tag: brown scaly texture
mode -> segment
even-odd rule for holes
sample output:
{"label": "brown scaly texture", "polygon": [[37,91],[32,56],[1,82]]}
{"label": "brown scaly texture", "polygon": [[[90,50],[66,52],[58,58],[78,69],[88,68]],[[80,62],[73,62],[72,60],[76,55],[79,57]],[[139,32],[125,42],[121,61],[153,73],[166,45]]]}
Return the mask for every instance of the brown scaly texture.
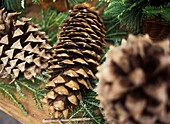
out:
{"label": "brown scaly texture", "polygon": [[112,46],[110,51],[108,52],[106,60],[102,65],[98,67],[99,72],[96,74],[99,79],[99,83],[97,89],[98,97],[97,97],[100,101],[105,113],[105,117],[110,124],[170,124],[170,56],[162,46],[154,44],[152,42],[147,35],[137,37],[130,35],[127,41],[127,43],[123,41],[125,44],[119,47],[114,47]]}
{"label": "brown scaly texture", "polygon": [[43,32],[40,32],[36,25],[29,22],[31,20],[27,18],[16,19],[19,14],[18,12],[11,13],[6,12],[4,9],[0,9],[0,78],[2,79],[7,78],[12,80],[10,81],[13,81],[20,76],[24,75],[25,78],[30,79],[34,79],[34,77],[38,74],[40,74],[42,70],[48,67],[48,62],[47,62],[50,57],[51,56],[47,53],[51,48],[51,46],[47,43],[47,39]]}
{"label": "brown scaly texture", "polygon": [[100,55],[104,53],[102,46],[105,45],[104,37],[105,32],[104,28],[103,23],[96,10],[88,4],[79,4],[74,7],[72,11],[69,11],[69,16],[64,20],[64,24],[61,27],[62,31],[59,35],[59,39],[58,43],[54,46],[55,48],[52,57],[53,59],[50,61],[51,65],[48,72],[51,76],[49,83],[48,82],[47,87],[50,91],[45,98],[43,102],[48,102],[51,113],[54,113],[55,118],[61,117],[63,114],[66,119],[69,111],[74,105],[77,105],[79,100],[82,100],[82,94],[84,94],[87,89],[91,89],[90,80],[95,78],[94,72],[96,71],[96,68],[99,64],[100,59]]}

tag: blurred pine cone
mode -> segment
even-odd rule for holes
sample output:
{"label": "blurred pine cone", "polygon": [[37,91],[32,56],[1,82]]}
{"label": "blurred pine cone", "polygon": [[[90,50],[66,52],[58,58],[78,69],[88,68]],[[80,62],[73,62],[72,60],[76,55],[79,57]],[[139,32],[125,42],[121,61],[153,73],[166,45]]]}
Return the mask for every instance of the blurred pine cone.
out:
{"label": "blurred pine cone", "polygon": [[82,94],[84,94],[87,89],[91,88],[90,80],[95,78],[94,74],[101,58],[100,55],[104,53],[103,47],[105,43],[104,39],[105,33],[103,22],[97,13],[95,9],[88,4],[79,4],[74,7],[72,11],[69,11],[69,16],[64,20],[64,24],[61,27],[62,31],[59,35],[59,39],[58,43],[54,47],[54,51],[52,56],[52,60],[50,61],[51,65],[48,72],[51,76],[50,81],[47,85],[47,87],[50,91],[44,100],[44,102],[48,102],[50,107],[51,113],[55,113],[55,118],[61,117],[59,116],[63,114],[66,119],[69,111],[74,105],[77,105],[79,100],[82,100]]}
{"label": "blurred pine cone", "polygon": [[6,12],[4,9],[0,9],[0,61],[0,79],[4,79],[5,78],[10,79],[13,81],[20,76],[23,76],[28,79],[34,79],[34,77],[42,72],[42,70],[48,67],[48,62],[46,61],[50,58],[49,51],[52,47],[47,43],[47,39],[44,33],[40,31],[35,24],[32,24],[28,18],[23,18],[19,19],[17,18],[19,14],[18,12],[10,13]]}
{"label": "blurred pine cone", "polygon": [[103,108],[105,113],[105,117],[110,124],[170,124],[170,56],[162,46],[154,44],[152,42],[147,35],[137,37],[130,35],[127,41],[123,40],[123,44],[119,47],[113,47],[112,45],[110,52],[108,52],[106,60],[102,65],[98,67],[99,72],[96,74],[99,79],[99,83],[96,90],[98,94],[97,100],[99,99]]}

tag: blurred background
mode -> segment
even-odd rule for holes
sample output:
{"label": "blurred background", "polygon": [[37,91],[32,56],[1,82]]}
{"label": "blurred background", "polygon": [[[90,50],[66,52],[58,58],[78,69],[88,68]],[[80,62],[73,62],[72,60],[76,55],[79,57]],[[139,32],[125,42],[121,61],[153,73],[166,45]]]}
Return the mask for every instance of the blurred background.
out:
{"label": "blurred background", "polygon": [[22,124],[8,115],[1,111],[0,112],[0,124]]}

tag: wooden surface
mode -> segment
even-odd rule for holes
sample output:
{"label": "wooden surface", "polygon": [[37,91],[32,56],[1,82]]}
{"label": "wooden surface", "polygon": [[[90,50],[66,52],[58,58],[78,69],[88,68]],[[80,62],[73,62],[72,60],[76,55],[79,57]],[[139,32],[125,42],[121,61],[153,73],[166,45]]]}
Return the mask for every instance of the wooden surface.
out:
{"label": "wooden surface", "polygon": [[6,113],[13,117],[17,120],[24,124],[42,124],[42,120],[45,119],[50,118],[49,113],[48,115],[48,111],[46,107],[43,108],[43,110],[39,109],[38,106],[37,106],[35,101],[34,101],[29,93],[25,92],[25,94],[28,96],[24,99],[20,99],[20,100],[23,104],[27,110],[28,111],[28,115],[24,115],[22,111],[12,102],[9,100],[5,98],[1,95],[0,96],[0,109]]}

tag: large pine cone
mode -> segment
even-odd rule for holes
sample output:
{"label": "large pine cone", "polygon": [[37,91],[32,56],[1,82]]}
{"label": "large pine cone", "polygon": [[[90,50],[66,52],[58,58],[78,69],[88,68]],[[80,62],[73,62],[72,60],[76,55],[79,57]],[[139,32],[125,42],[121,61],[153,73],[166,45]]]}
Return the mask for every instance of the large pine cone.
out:
{"label": "large pine cone", "polygon": [[130,35],[127,41],[127,43],[119,47],[111,47],[110,51],[107,55],[107,59],[102,65],[98,67],[99,72],[96,74],[99,79],[99,83],[97,88],[98,96],[97,98],[99,99],[103,108],[104,108],[105,116],[109,124],[170,124],[170,56],[163,47],[152,43],[152,42],[147,35],[142,37],[142,36],[137,37]]}
{"label": "large pine cone", "polygon": [[52,57],[53,59],[50,61],[51,65],[49,68],[49,73],[51,76],[50,81],[47,85],[47,87],[50,91],[45,98],[43,102],[48,102],[50,107],[51,113],[55,113],[55,118],[61,117],[62,113],[66,119],[69,111],[74,105],[77,105],[79,100],[82,100],[82,94],[84,94],[87,89],[91,89],[90,80],[95,78],[94,72],[96,71],[96,68],[99,64],[100,59],[100,55],[104,53],[102,46],[106,44],[104,40],[105,32],[103,23],[101,19],[94,8],[87,4],[79,4],[74,7],[72,11],[69,12],[69,16],[64,20],[64,24],[61,27],[62,31],[59,35],[59,40],[55,47]]}
{"label": "large pine cone", "polygon": [[9,13],[5,11],[3,10],[5,9],[0,9],[0,61],[0,77],[1,79],[6,78],[10,79],[14,82],[17,77],[23,75],[28,79],[35,79],[32,77],[34,77],[38,74],[40,74],[42,70],[48,67],[48,63],[47,61],[50,57],[51,56],[47,53],[51,48],[51,47],[47,42],[46,36],[45,36],[43,32],[40,32],[40,30],[34,24],[30,23],[30,19],[25,18],[17,19],[17,16],[20,14],[16,12],[14,13]]}

